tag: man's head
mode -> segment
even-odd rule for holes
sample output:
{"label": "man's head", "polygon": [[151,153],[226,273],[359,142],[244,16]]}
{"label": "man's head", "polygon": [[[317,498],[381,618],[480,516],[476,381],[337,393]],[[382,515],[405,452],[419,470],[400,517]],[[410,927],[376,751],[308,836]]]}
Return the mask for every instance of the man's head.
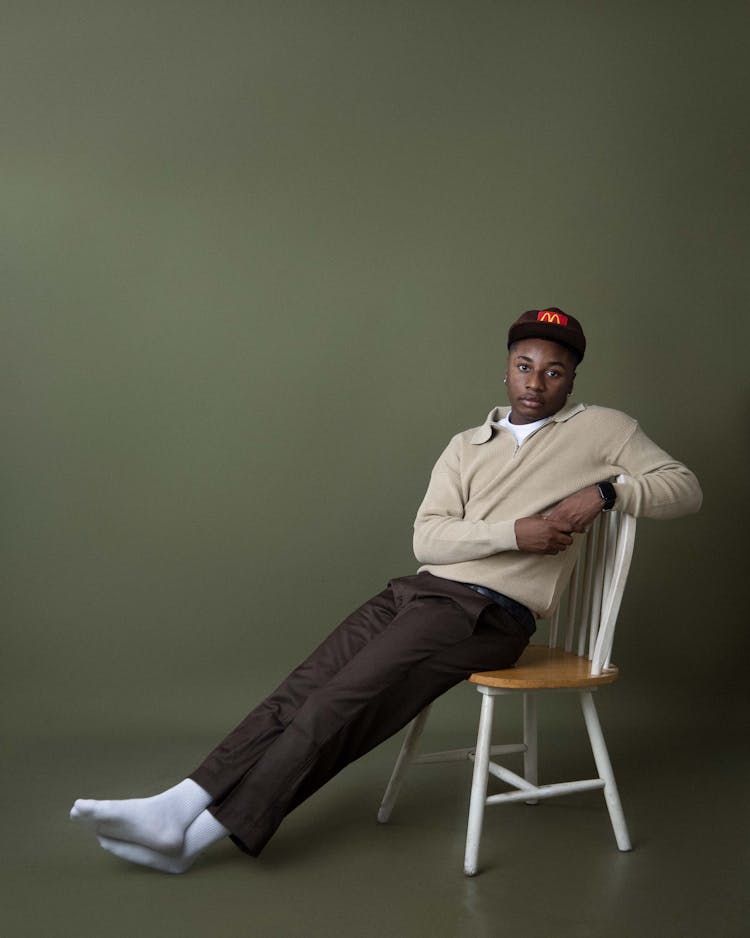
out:
{"label": "man's head", "polygon": [[579,322],[554,306],[548,309],[527,311],[511,326],[508,338],[509,356],[505,381],[511,408],[510,422],[520,424],[529,423],[554,415],[563,407],[573,388],[576,367],[585,350],[585,338]]}

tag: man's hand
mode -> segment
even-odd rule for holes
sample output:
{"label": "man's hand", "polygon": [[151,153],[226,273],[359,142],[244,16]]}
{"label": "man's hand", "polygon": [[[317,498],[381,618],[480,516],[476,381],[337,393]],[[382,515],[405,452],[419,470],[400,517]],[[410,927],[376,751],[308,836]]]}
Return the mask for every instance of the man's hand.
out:
{"label": "man's hand", "polygon": [[565,525],[568,530],[578,533],[584,533],[603,508],[603,500],[596,485],[592,485],[572,494],[561,501],[549,512],[543,516],[550,521],[560,522]]}
{"label": "man's hand", "polygon": [[570,524],[566,521],[539,516],[517,519],[514,526],[517,544],[520,551],[547,554],[556,554],[570,545],[573,541]]}
{"label": "man's hand", "polygon": [[518,519],[515,523],[515,533],[519,550],[526,552],[552,554],[565,550],[573,541],[572,533],[585,533],[593,521],[603,508],[603,501],[596,485],[592,485],[572,494],[561,501],[548,514]]}

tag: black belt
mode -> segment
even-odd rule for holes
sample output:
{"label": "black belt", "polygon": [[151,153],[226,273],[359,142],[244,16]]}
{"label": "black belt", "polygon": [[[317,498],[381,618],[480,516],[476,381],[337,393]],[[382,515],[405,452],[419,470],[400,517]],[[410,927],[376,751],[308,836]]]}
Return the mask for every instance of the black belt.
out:
{"label": "black belt", "polygon": [[501,593],[486,587],[469,583],[461,583],[466,586],[490,599],[507,610],[520,624],[524,626],[531,636],[536,630],[536,621],[532,612],[524,605]]}

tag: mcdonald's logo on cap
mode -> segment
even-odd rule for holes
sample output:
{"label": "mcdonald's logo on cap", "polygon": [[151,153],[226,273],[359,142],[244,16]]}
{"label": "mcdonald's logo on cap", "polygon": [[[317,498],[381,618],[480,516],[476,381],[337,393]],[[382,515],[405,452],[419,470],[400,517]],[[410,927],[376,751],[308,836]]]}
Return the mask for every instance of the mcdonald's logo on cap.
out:
{"label": "mcdonald's logo on cap", "polygon": [[544,310],[538,312],[537,319],[538,321],[553,324],[565,326],[568,324],[568,318],[566,315],[550,310]]}

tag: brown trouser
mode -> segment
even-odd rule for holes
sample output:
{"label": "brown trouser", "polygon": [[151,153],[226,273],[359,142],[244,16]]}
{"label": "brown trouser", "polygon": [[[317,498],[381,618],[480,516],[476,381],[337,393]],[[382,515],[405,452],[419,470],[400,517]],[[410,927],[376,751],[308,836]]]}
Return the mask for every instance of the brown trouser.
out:
{"label": "brown trouser", "polygon": [[303,663],[211,752],[191,777],[214,798],[210,810],[242,850],[257,857],[285,816],[347,765],[405,726],[429,703],[474,671],[508,667],[516,661],[528,642],[528,631],[509,612],[466,586],[425,573],[392,580],[385,589],[347,617]]}

